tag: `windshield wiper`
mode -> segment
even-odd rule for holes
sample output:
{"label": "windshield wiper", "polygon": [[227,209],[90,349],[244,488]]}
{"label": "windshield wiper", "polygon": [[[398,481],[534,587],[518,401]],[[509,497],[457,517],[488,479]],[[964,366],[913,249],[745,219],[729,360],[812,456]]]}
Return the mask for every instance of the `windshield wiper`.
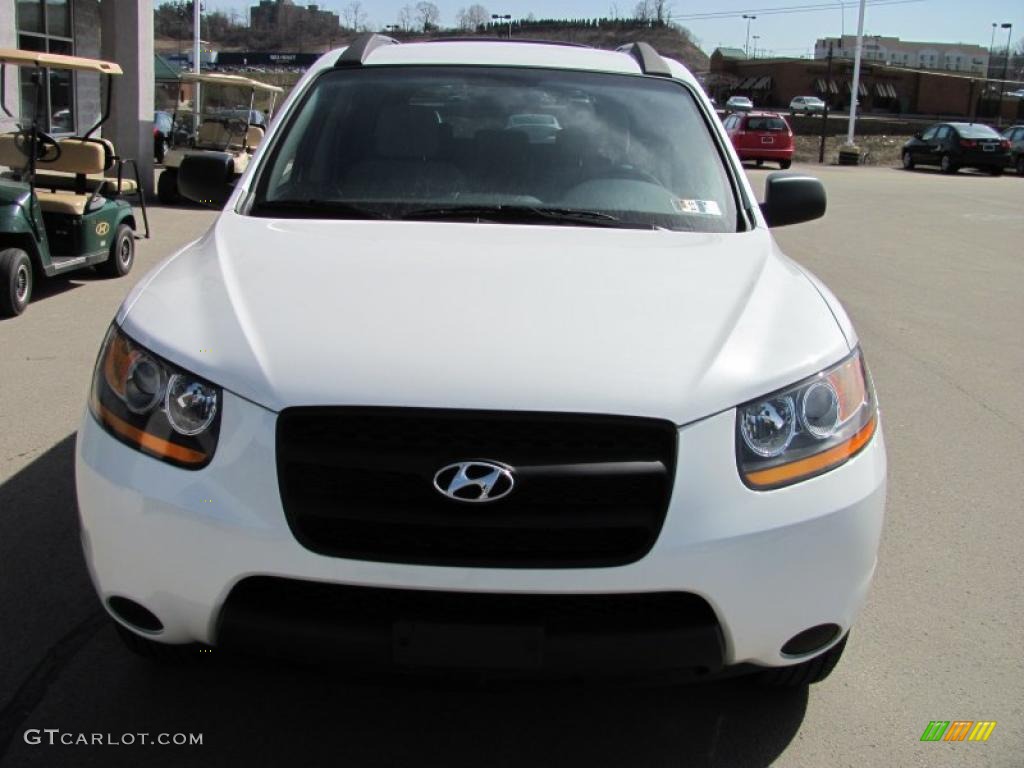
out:
{"label": "windshield wiper", "polygon": [[342,201],[320,200],[309,199],[305,200],[286,199],[282,200],[262,200],[254,203],[250,212],[257,216],[265,213],[287,218],[326,218],[349,219],[379,219],[390,218],[379,210]]}
{"label": "windshield wiper", "polygon": [[613,215],[597,211],[551,207],[523,206],[474,206],[473,205],[414,209],[406,212],[400,218],[408,220],[470,220],[478,222],[528,222],[561,223],[588,226],[636,227],[647,229],[650,226],[623,222]]}

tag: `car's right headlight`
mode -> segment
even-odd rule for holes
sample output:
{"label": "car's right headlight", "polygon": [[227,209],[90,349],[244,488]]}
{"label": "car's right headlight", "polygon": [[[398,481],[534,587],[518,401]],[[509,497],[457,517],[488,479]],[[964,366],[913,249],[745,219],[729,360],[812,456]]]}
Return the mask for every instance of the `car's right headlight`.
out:
{"label": "car's right headlight", "polygon": [[862,450],[869,443],[877,428],[878,416],[873,387],[859,348],[841,362],[792,386],[739,407],[737,413],[737,460],[740,474],[746,484],[755,490],[770,490],[808,479],[840,466]]}
{"label": "car's right headlight", "polygon": [[144,453],[183,468],[198,469],[208,464],[213,457],[219,433],[222,393],[220,388],[165,361],[127,337],[116,325],[112,325],[103,343],[94,372],[88,407],[96,420],[115,438]]}

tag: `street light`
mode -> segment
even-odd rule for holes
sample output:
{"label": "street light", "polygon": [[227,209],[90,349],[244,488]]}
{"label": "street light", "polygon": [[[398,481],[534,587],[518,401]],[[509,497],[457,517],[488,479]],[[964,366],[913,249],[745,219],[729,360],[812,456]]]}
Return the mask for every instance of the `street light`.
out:
{"label": "street light", "polygon": [[753,35],[752,39],[754,40],[753,57],[755,60],[757,56],[758,46],[758,41],[761,37],[758,35]]}
{"label": "street light", "polygon": [[508,38],[511,39],[512,37],[512,18],[511,14],[492,14],[491,16],[492,20],[503,20],[508,22]]}
{"label": "street light", "polygon": [[841,30],[840,45],[842,45],[842,38],[845,37],[845,7],[842,0],[838,0],[841,12]]}
{"label": "street light", "polygon": [[746,38],[745,49],[744,47],[745,56],[749,56],[750,25],[751,20],[756,20],[757,16],[755,15],[751,15],[743,14],[741,17],[747,21]]}

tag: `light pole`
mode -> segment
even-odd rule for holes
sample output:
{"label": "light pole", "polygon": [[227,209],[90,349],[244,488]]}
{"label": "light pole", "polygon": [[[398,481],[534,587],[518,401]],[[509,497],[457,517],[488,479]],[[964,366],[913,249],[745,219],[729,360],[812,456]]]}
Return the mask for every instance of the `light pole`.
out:
{"label": "light pole", "polygon": [[854,62],[854,68],[852,80],[847,140],[847,145],[854,145],[854,140],[856,119],[859,96],[860,78],[865,10],[866,0],[860,0],[857,35]]}
{"label": "light pole", "polygon": [[1004,64],[1002,82],[999,86],[999,93],[997,125],[1002,126],[1002,110],[1003,92],[1007,81],[1010,56],[1010,48],[1012,29],[1012,23],[1002,23],[1000,28],[1007,29],[1007,42],[1005,52]]}
{"label": "light pole", "polygon": [[838,0],[841,12],[841,30],[840,45],[842,45],[842,39],[845,35],[845,7],[842,0]]}
{"label": "light pole", "polygon": [[751,15],[743,14],[741,17],[747,21],[746,32],[746,39],[744,51],[745,55],[749,57],[750,24],[752,20],[756,20],[757,16],[755,15]]}
{"label": "light pole", "polygon": [[753,35],[752,38],[754,42],[753,53],[753,58],[756,59],[757,57],[758,45],[758,41],[761,37],[758,35]]}
{"label": "light pole", "polygon": [[508,38],[511,39],[512,37],[512,18],[511,14],[492,14],[491,16],[492,20],[503,20],[508,22]]}

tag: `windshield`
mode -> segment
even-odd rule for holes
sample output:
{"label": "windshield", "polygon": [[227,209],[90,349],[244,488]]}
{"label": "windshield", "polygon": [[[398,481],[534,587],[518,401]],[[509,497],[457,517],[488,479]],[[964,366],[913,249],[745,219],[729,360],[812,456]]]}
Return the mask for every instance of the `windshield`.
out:
{"label": "windshield", "polygon": [[655,227],[708,232],[732,232],[737,226],[736,202],[727,172],[693,96],[683,85],[666,79],[558,70],[413,66],[329,70],[315,82],[283,132],[257,182],[251,214],[271,216],[489,221],[587,226]]}

